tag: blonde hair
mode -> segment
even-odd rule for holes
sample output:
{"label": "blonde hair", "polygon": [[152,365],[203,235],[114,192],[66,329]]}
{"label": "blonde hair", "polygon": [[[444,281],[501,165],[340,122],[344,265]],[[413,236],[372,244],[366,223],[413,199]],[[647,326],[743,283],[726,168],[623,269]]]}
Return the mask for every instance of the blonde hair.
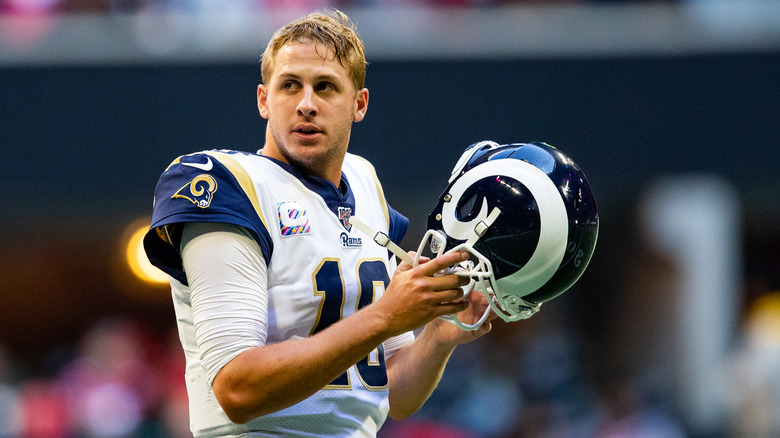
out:
{"label": "blonde hair", "polygon": [[274,68],[275,57],[279,50],[286,45],[304,40],[310,40],[323,45],[333,51],[335,59],[348,70],[352,82],[357,91],[364,87],[367,64],[362,40],[357,35],[355,26],[344,13],[336,9],[328,9],[323,11],[312,13],[305,17],[292,22],[278,30],[270,40],[261,58],[261,73],[263,82],[268,84]]}

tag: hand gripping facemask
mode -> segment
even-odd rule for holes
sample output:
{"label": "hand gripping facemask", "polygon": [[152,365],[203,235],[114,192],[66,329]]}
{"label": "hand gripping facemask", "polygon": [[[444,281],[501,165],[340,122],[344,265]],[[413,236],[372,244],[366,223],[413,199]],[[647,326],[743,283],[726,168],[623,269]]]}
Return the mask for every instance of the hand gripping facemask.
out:
{"label": "hand gripping facemask", "polygon": [[500,145],[494,142],[484,141],[472,145],[463,153],[454,168],[445,189],[428,219],[428,229],[413,260],[381,233],[367,232],[378,242],[412,265],[418,264],[420,255],[427,246],[434,255],[452,251],[467,251],[472,258],[449,271],[472,279],[463,292],[474,290],[483,293],[489,305],[488,311],[475,324],[463,324],[453,315],[441,317],[465,330],[475,330],[487,319],[490,310],[507,322],[528,318],[537,312],[541,305],[568,290],[580,277],[588,265],[595,247],[598,231],[598,216],[594,195],[584,174],[576,163],[556,148],[541,142]]}

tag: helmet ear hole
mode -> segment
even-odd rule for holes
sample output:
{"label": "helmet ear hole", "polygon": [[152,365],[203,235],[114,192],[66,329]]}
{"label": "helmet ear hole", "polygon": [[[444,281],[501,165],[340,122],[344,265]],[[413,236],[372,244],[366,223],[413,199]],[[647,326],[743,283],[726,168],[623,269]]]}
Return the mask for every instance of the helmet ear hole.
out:
{"label": "helmet ear hole", "polygon": [[462,220],[466,218],[471,215],[475,207],[477,198],[477,193],[475,192],[467,196],[462,198],[459,204],[456,208],[456,214],[458,219]]}

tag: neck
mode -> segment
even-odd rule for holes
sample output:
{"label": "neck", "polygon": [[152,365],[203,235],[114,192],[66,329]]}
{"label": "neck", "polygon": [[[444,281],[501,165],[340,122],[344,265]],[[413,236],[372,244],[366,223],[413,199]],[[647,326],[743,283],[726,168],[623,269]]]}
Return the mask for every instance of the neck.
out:
{"label": "neck", "polygon": [[338,162],[327,165],[318,165],[322,162],[308,163],[297,160],[284,154],[277,148],[267,143],[259,152],[260,155],[270,157],[287,164],[295,168],[300,172],[304,174],[314,176],[325,179],[333,183],[336,188],[340,188],[341,180],[341,169],[344,158],[343,154]]}

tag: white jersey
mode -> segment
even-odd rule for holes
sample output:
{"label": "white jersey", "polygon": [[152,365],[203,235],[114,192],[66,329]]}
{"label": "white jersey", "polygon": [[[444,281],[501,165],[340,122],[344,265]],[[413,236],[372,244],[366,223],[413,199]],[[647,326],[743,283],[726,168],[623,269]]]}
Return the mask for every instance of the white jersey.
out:
{"label": "white jersey", "polygon": [[[380,185],[371,164],[356,156],[347,153],[342,169],[342,188],[337,188],[327,180],[301,175],[293,167],[264,156],[234,151],[208,151],[180,157],[161,176],[156,191],[152,226],[144,241],[150,260],[170,275],[180,336],[187,358],[187,384],[190,401],[190,424],[195,436],[374,436],[386,417],[389,409],[385,353],[382,345],[317,393],[296,405],[240,425],[230,422],[215,399],[211,386],[218,369],[250,345],[218,357],[209,357],[197,340],[195,327],[204,316],[193,315],[188,282],[178,249],[182,222],[214,222],[243,226],[257,242],[266,264],[267,285],[260,300],[266,307],[257,313],[258,328],[252,345],[262,345],[307,337],[352,314],[380,297],[388,283],[394,264],[387,250],[349,224],[348,219],[352,214],[397,242],[405,232],[409,221],[387,205]],[[413,338],[410,333],[392,341],[396,348],[411,342]]]}

